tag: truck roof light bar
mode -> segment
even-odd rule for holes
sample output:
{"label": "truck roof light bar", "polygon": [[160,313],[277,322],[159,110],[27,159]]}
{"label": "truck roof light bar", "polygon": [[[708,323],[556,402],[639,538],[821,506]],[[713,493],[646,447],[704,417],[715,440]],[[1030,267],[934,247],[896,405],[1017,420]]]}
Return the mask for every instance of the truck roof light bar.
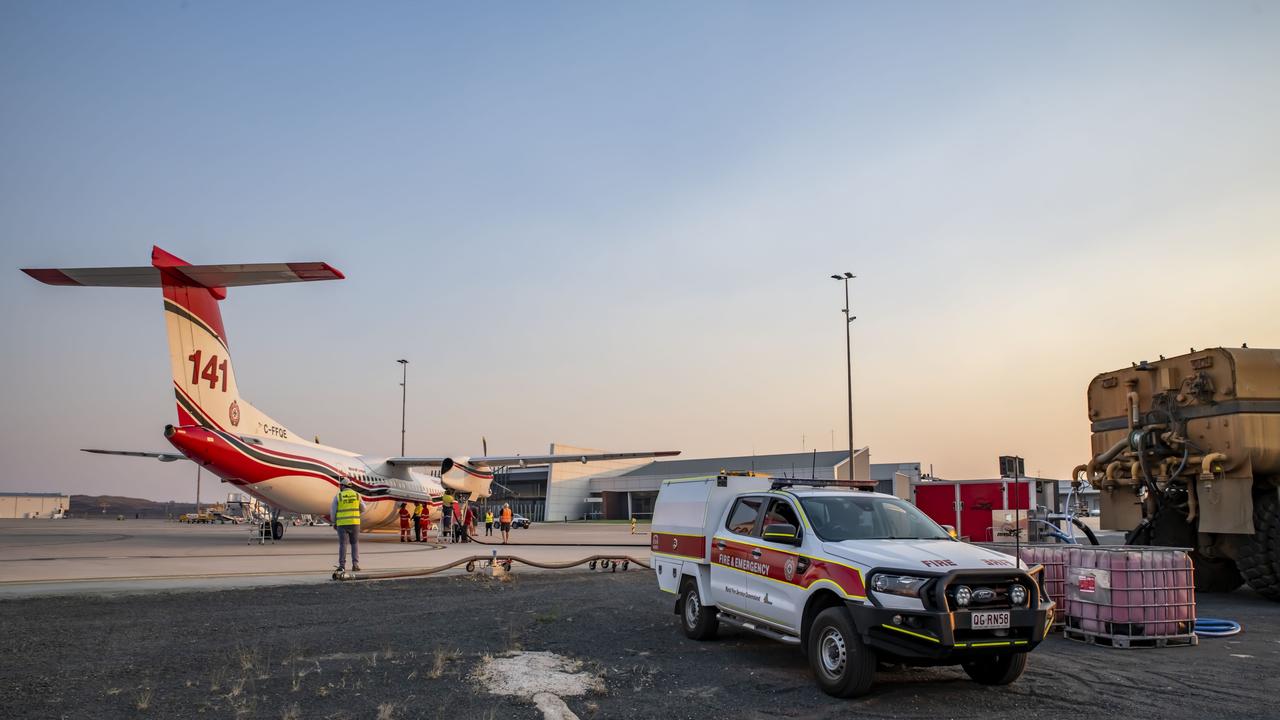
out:
{"label": "truck roof light bar", "polygon": [[800,478],[771,478],[771,489],[775,490],[790,487],[800,486],[842,488],[864,490],[875,490],[876,482],[872,480],[843,480]]}

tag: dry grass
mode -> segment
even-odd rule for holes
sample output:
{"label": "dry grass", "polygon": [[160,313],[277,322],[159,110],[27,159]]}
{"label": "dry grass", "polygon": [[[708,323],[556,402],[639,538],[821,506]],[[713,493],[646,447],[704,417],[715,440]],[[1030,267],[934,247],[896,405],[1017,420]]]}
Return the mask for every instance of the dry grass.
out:
{"label": "dry grass", "polygon": [[294,703],[283,710],[282,715],[282,720],[300,720],[301,714],[300,706],[296,703]]}
{"label": "dry grass", "polygon": [[145,711],[149,708],[153,695],[153,691],[149,688],[143,688],[135,698],[135,709],[139,711]]}
{"label": "dry grass", "polygon": [[235,650],[235,659],[237,660],[241,670],[248,671],[253,669],[261,664],[261,655],[259,649],[240,646]]}
{"label": "dry grass", "polygon": [[439,679],[443,674],[448,663],[456,660],[460,658],[461,654],[459,650],[448,650],[441,648],[437,648],[434,653],[431,667],[426,676],[432,679]]}
{"label": "dry grass", "polygon": [[393,720],[397,705],[391,702],[382,703],[378,706],[376,720]]}
{"label": "dry grass", "polygon": [[523,647],[515,627],[508,624],[505,652],[507,654],[523,651]]}

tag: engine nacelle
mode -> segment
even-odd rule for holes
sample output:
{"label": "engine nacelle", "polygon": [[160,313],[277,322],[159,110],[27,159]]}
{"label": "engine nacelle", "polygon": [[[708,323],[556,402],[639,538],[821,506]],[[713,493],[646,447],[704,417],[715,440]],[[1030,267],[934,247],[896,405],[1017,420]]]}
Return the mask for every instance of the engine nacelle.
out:
{"label": "engine nacelle", "polygon": [[441,465],[441,481],[447,487],[467,494],[473,499],[482,499],[488,497],[491,493],[491,485],[493,478],[493,471],[487,466],[471,466],[469,457],[458,458],[446,458]]}

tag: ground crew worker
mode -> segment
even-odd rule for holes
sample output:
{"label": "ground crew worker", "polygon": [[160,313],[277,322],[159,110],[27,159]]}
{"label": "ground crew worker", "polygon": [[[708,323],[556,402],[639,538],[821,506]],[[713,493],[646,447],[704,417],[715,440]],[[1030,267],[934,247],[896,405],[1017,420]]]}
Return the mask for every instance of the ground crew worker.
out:
{"label": "ground crew worker", "polygon": [[423,504],[420,520],[420,528],[421,542],[428,542],[431,528],[430,515],[430,511],[428,507]]}
{"label": "ground crew worker", "polygon": [[398,508],[398,513],[400,528],[400,543],[409,542],[410,532],[409,526],[411,515],[405,503],[401,502]]}
{"label": "ground crew worker", "polygon": [[491,509],[486,509],[485,518],[485,536],[492,536],[493,532],[494,515]]}
{"label": "ground crew worker", "polygon": [[451,540],[455,543],[461,542],[462,534],[462,525],[464,518],[462,511],[462,506],[459,498],[454,500],[452,507],[453,528],[453,532]]}
{"label": "ground crew worker", "polygon": [[422,542],[421,516],[422,514],[422,504],[415,502],[412,513],[412,524],[414,532],[414,542]]}
{"label": "ground crew worker", "polygon": [[637,521],[635,517],[632,517],[630,523],[630,534],[635,535],[637,532]]}
{"label": "ground crew worker", "polygon": [[361,514],[366,508],[365,502],[354,489],[350,478],[343,477],[341,483],[341,489],[334,497],[331,503],[330,517],[333,518],[339,541],[339,556],[338,571],[345,571],[346,545],[350,544],[353,571],[360,571],[358,559],[358,540]]}
{"label": "ground crew worker", "polygon": [[504,545],[508,543],[513,514],[508,502],[504,503],[500,515],[500,527]]}
{"label": "ground crew worker", "polygon": [[451,540],[452,527],[451,527],[454,498],[447,490],[442,499],[442,520],[441,527],[443,539],[447,542]]}
{"label": "ground crew worker", "polygon": [[474,532],[475,528],[476,516],[474,509],[468,500],[464,505],[463,542],[471,542],[471,536]]}

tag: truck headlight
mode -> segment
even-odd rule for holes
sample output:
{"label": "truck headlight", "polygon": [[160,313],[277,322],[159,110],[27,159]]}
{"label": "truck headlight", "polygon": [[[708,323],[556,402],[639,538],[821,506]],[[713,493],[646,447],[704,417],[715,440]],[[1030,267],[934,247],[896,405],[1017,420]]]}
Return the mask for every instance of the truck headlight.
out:
{"label": "truck headlight", "polygon": [[1011,603],[1016,606],[1024,606],[1028,598],[1027,590],[1021,584],[1016,584],[1010,587],[1009,596]]}
{"label": "truck headlight", "polygon": [[928,578],[903,575],[876,574],[872,579],[872,588],[878,592],[908,597],[919,597],[921,588],[928,582]]}
{"label": "truck headlight", "polygon": [[960,585],[955,590],[955,600],[958,607],[967,607],[970,603],[972,594],[971,590],[968,586]]}

